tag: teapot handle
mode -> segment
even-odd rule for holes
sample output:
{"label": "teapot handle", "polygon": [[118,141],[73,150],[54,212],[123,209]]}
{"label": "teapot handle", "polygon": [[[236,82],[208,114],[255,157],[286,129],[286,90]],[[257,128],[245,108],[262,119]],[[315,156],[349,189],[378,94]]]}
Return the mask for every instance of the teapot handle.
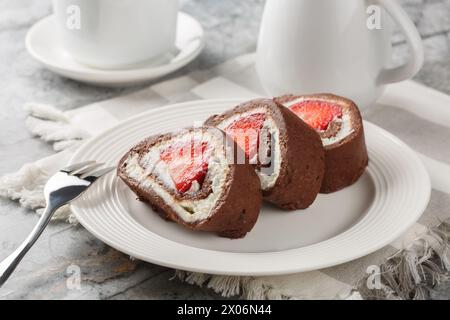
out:
{"label": "teapot handle", "polygon": [[382,6],[399,26],[405,35],[408,44],[412,51],[411,59],[404,65],[395,68],[382,70],[377,79],[378,83],[382,85],[383,84],[398,82],[412,78],[422,67],[424,60],[424,51],[422,41],[419,33],[416,27],[402,7],[393,0],[375,0],[375,2]]}

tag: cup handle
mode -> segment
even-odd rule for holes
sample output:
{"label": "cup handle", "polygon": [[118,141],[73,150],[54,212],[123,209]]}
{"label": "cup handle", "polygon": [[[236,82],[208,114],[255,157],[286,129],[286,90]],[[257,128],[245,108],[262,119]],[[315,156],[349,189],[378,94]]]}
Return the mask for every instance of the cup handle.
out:
{"label": "cup handle", "polygon": [[382,6],[399,26],[402,31],[405,35],[408,44],[411,49],[412,53],[410,60],[405,64],[395,68],[382,70],[378,77],[378,83],[380,85],[398,82],[412,78],[421,68],[424,62],[424,51],[422,41],[419,33],[416,27],[402,7],[393,0],[375,0],[375,2]]}

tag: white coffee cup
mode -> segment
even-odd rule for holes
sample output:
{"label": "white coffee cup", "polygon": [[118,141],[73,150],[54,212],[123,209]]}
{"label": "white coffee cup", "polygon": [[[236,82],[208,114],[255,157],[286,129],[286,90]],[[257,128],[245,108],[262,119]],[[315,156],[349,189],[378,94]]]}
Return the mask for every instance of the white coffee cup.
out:
{"label": "white coffee cup", "polygon": [[[262,84],[268,93],[275,96],[288,93],[304,94],[330,92],[353,99],[363,108],[372,105],[381,94],[386,84],[411,78],[417,73],[423,64],[424,56],[421,40],[417,30],[402,8],[393,0],[267,0],[262,22],[257,52],[257,68]],[[392,57],[391,35],[392,19],[396,22],[403,32],[411,50],[411,58],[405,65],[395,68],[390,68]]]}
{"label": "white coffee cup", "polygon": [[174,48],[178,11],[179,7],[178,0],[53,0],[53,4],[57,27],[63,48],[75,59],[80,62],[93,67],[109,69],[125,68],[149,60],[155,59]]}

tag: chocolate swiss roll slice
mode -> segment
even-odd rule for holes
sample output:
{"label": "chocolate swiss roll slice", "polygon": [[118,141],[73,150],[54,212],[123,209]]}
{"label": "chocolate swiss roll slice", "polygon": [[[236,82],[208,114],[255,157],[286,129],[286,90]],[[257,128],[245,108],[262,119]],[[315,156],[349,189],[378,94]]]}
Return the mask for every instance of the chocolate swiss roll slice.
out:
{"label": "chocolate swiss roll slice", "polygon": [[252,167],[247,164],[236,164],[235,157],[238,146],[221,131],[216,128],[203,127],[187,129],[176,133],[172,133],[151,137],[139,143],[123,156],[118,167],[118,176],[136,193],[140,200],[147,202],[164,218],[178,223],[190,229],[213,232],[227,238],[238,238],[242,237],[253,228],[257,220],[262,200],[259,180]]}
{"label": "chocolate swiss roll slice", "polygon": [[224,131],[235,140],[244,152],[244,155],[238,158],[252,164],[260,180],[264,199],[283,209],[304,209],[311,205],[319,192],[324,172],[324,153],[319,135],[310,127],[287,109],[270,99],[257,99],[242,104],[220,115],[211,116],[204,124],[215,126]]}
{"label": "chocolate swiss roll slice", "polygon": [[329,94],[319,94],[299,96],[289,95],[273,99],[277,102],[282,104],[287,107],[295,114],[302,119],[312,127],[320,134],[325,151],[325,175],[322,183],[321,192],[326,193],[334,192],[351,185],[356,182],[363,173],[368,163],[368,156],[364,136],[363,123],[360,112],[355,103],[350,100],[337,96]]}

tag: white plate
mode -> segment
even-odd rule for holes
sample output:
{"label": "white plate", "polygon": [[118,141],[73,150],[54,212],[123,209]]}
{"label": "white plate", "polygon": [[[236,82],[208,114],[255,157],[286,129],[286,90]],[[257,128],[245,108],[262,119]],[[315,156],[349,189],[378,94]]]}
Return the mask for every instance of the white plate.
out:
{"label": "white plate", "polygon": [[26,38],[26,47],[29,53],[37,60],[50,70],[63,76],[76,80],[93,84],[112,86],[129,85],[147,81],[161,77],[177,70],[186,65],[198,56],[204,46],[204,32],[197,20],[187,14],[180,12],[178,18],[177,37],[174,52],[170,53],[145,64],[142,64],[131,69],[111,70],[96,69],[79,63],[76,61],[61,47],[56,34],[54,16],[47,17],[36,23],[28,32]]}
{"label": "white plate", "polygon": [[[221,238],[213,234],[193,232],[175,224],[164,221],[146,205],[136,200],[136,196],[112,173],[92,187],[86,196],[75,203],[72,208],[80,222],[94,235],[116,249],[142,260],[179,269],[216,274],[241,275],[264,275],[285,274],[313,270],[340,264],[374,252],[396,239],[418,220],[429,200],[431,187],[427,172],[415,153],[397,138],[369,122],[365,122],[365,130],[370,160],[368,170],[356,184],[339,192],[328,195],[320,195],[308,210],[285,212],[268,205],[263,207],[258,221],[254,228],[244,239],[232,240]],[[131,146],[147,136],[192,125],[214,113],[219,113],[235,105],[237,101],[211,100],[185,103],[152,110],[126,121],[83,145],[72,158],[71,163],[94,159],[114,165]]]}

